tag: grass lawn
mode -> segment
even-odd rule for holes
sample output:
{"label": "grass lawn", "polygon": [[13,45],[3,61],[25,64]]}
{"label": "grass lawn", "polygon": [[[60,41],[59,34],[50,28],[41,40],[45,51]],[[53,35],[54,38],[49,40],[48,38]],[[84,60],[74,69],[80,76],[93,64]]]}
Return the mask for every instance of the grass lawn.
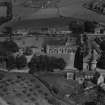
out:
{"label": "grass lawn", "polygon": [[[48,73],[40,75],[39,76],[40,78],[49,84],[49,85],[54,91],[57,97],[59,97],[69,102],[70,100],[71,102],[71,100],[76,102],[77,103],[83,103],[87,101],[91,101],[95,99],[96,97],[96,90],[91,90],[84,93],[83,90],[83,88],[79,85],[77,81],[73,80],[67,80],[66,76],[65,74],[57,73],[58,74],[52,73],[50,73],[46,74]],[[72,96],[68,98],[69,97],[65,97],[68,95]]]}
{"label": "grass lawn", "polygon": [[52,95],[47,87],[36,78],[29,74],[23,73],[14,73],[0,72],[0,97],[2,97],[8,105],[68,105],[68,104],[61,100],[58,100],[56,97],[52,96]]}
{"label": "grass lawn", "polygon": [[[83,94],[83,90],[81,87],[78,83],[77,81],[73,80],[68,80],[66,79],[66,75],[63,73],[45,73],[37,75],[37,78],[36,76],[25,73],[0,72],[0,97],[2,97],[8,105],[75,105],[75,103],[78,103],[79,105],[87,101],[92,101],[96,96],[96,92],[95,90],[91,90],[84,93]],[[70,97],[67,97],[67,95],[70,95]],[[47,86],[46,84],[47,82]]]}

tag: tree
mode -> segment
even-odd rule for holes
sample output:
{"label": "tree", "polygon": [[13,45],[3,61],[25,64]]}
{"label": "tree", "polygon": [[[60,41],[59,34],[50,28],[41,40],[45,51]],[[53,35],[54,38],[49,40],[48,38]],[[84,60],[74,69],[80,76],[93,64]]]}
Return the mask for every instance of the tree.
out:
{"label": "tree", "polygon": [[72,21],[69,25],[69,29],[74,33],[75,33],[79,34],[84,32],[84,25],[80,22]]}
{"label": "tree", "polygon": [[84,31],[86,32],[90,32],[94,33],[94,29],[95,29],[97,23],[95,22],[86,21],[85,23],[84,21]]}

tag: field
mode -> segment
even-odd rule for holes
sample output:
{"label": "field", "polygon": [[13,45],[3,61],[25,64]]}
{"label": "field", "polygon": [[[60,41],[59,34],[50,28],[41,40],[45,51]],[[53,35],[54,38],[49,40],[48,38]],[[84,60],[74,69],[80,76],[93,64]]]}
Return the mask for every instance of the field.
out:
{"label": "field", "polygon": [[96,92],[95,92],[96,90],[95,89],[85,92],[84,91],[82,86],[81,88],[81,84],[80,86],[77,81],[71,79],[67,80],[67,74],[65,73],[55,73],[57,74],[53,73],[55,74],[51,73],[47,73],[45,74],[39,75],[40,79],[45,82],[42,83],[46,83],[47,82],[46,86],[47,85],[49,85],[55,93],[55,95],[61,99],[66,100],[68,102],[74,101],[76,103],[80,104],[80,105],[88,101],[89,103],[89,101],[93,101],[96,97]]}
{"label": "field", "polygon": [[[57,7],[40,8],[32,8],[24,7],[21,5],[17,5],[13,4],[13,16],[14,16],[12,21],[7,23],[3,26],[8,25],[13,27],[14,28],[18,28],[16,27],[20,28],[25,27],[23,28],[28,28],[32,27],[31,28],[43,26],[49,25],[49,24],[51,25],[55,23],[56,24],[60,24],[60,25],[65,22],[63,21],[62,20],[68,21],[68,17],[70,22],[71,21],[75,19],[76,20],[80,19],[81,20],[95,21],[100,23],[105,22],[105,16],[101,14],[99,14],[84,7],[83,5],[89,1],[90,0],[60,0],[58,4],[57,3]],[[54,18],[59,18],[56,20],[60,20],[62,21],[52,21],[57,19]],[[59,17],[62,16],[63,16],[63,19]],[[18,2],[17,0],[17,4],[19,4]],[[68,22],[65,23],[68,24]],[[47,21],[48,19],[48,23]],[[49,22],[50,19],[50,23]]]}
{"label": "field", "polygon": [[[1,98],[3,98],[8,105],[74,105],[77,103],[80,105],[86,101],[90,101],[94,99],[96,95],[95,92],[95,90],[93,90],[89,92],[84,94],[82,89],[78,84],[76,81],[72,80],[67,80],[65,74],[61,74],[55,73],[54,74],[50,73],[46,73],[42,75],[42,74],[32,76],[32,75],[24,73],[14,73],[0,72],[0,94]],[[67,96],[70,95],[70,97]]]}
{"label": "field", "polygon": [[[41,82],[35,77],[34,77],[31,75],[23,73],[10,73],[0,72],[0,95],[5,101],[8,105],[68,105],[68,103],[64,101],[60,100],[59,100],[51,94],[48,88]],[[73,105],[72,103],[71,105]]]}

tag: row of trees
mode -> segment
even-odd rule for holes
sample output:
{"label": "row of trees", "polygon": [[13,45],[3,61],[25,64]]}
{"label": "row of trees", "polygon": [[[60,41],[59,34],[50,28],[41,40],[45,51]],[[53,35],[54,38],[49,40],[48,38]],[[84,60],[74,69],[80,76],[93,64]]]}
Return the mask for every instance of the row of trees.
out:
{"label": "row of trees", "polygon": [[55,69],[64,70],[64,69],[66,65],[66,61],[65,63],[64,59],[60,58],[52,57],[46,55],[42,55],[38,56],[34,55],[31,61],[28,65],[30,69],[30,73],[32,73],[36,71],[50,71],[51,72]]}
{"label": "row of trees", "polygon": [[74,33],[80,34],[81,33],[85,32],[94,33],[94,29],[96,28],[97,23],[95,22],[86,21],[82,23],[79,23],[75,21],[71,22],[69,25],[69,29]]}
{"label": "row of trees", "polygon": [[105,1],[103,0],[97,0],[99,1],[95,1],[91,3],[89,3],[88,8],[89,8],[96,11],[96,12],[100,13],[105,14]]}
{"label": "row of trees", "polygon": [[16,43],[11,40],[7,41],[5,41],[0,43],[0,56],[4,56],[5,59],[3,60],[6,61],[7,70],[8,69],[10,70],[16,68],[21,69],[28,65],[29,67],[30,68],[30,72],[41,71],[53,71],[54,69],[58,69],[62,70],[64,69],[66,65],[65,61],[61,58],[51,57],[52,56],[42,55],[38,56],[34,55],[29,63],[30,64],[27,64],[27,61],[26,56],[30,55],[31,54],[31,50],[27,49],[26,48],[26,52],[22,55],[18,55],[15,57],[14,58],[13,53],[18,52],[19,50],[19,49]]}
{"label": "row of trees", "polygon": [[30,62],[27,64],[27,59],[26,59],[25,55],[21,55],[23,56],[18,56],[15,58],[12,56],[8,56],[7,61],[6,59],[7,64],[7,68],[10,70],[16,68],[21,69],[27,66],[28,64],[29,70],[30,68],[30,73],[33,73],[39,71],[48,71],[53,72],[54,69],[64,70],[64,69],[66,65],[65,61],[61,58],[50,57],[45,55],[42,55],[38,56],[34,55]]}

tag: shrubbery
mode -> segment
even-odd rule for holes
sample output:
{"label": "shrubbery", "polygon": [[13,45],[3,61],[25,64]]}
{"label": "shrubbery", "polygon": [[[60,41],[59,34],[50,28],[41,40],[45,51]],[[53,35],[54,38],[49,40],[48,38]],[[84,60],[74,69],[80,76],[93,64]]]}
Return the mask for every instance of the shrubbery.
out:
{"label": "shrubbery", "polygon": [[2,42],[3,47],[7,50],[5,51],[11,52],[12,53],[20,51],[19,50],[18,46],[14,41],[10,40],[8,41],[6,41]]}
{"label": "shrubbery", "polygon": [[20,56],[17,56],[15,59],[14,56],[11,55],[10,57],[9,55],[6,61],[7,69],[10,70],[15,68],[20,69],[24,68],[27,64],[27,61],[25,56],[24,55]]}
{"label": "shrubbery", "polygon": [[30,69],[30,73],[32,73],[36,71],[51,71],[51,73],[54,69],[58,69],[63,70],[65,68],[66,64],[64,60],[62,58],[50,57],[46,55],[42,55],[38,56],[34,55],[34,56],[28,65]]}
{"label": "shrubbery", "polygon": [[14,57],[10,55],[10,56],[7,57],[6,62],[7,69],[10,70],[16,68],[16,61]]}
{"label": "shrubbery", "polygon": [[24,52],[24,56],[25,55],[27,56],[32,55],[33,52],[31,48],[27,47]]}
{"label": "shrubbery", "polygon": [[103,69],[105,69],[105,52],[103,52],[99,60],[98,59],[97,67]]}
{"label": "shrubbery", "polygon": [[6,41],[0,42],[0,56],[7,56],[11,55],[11,54],[19,51],[19,47],[18,46],[14,41],[10,40],[8,41],[7,39]]}
{"label": "shrubbery", "polygon": [[100,45],[101,52],[102,50],[101,56],[97,63],[97,67],[103,69],[105,69],[105,40],[101,41],[103,42],[100,42],[99,46]]}
{"label": "shrubbery", "polygon": [[27,64],[27,60],[25,56],[23,55],[19,56],[17,56],[16,59],[16,66],[19,70],[20,69],[24,68]]}

